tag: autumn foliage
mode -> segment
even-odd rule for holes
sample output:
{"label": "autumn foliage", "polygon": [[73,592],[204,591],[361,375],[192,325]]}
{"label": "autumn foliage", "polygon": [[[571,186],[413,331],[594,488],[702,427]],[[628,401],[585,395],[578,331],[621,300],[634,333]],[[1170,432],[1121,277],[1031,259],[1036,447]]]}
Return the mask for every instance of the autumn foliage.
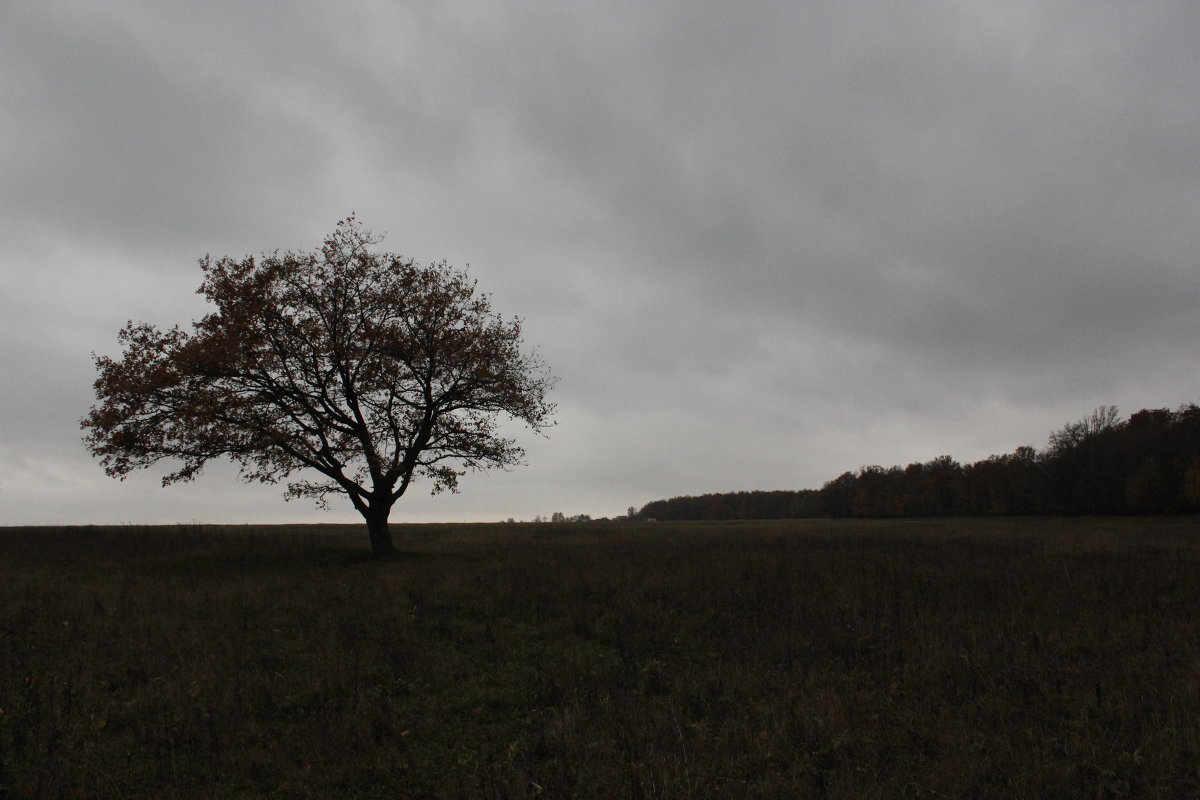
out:
{"label": "autumn foliage", "polygon": [[330,494],[345,494],[368,523],[373,549],[380,554],[393,550],[387,522],[391,508],[415,480],[428,480],[433,491],[454,490],[465,471],[520,464],[525,451],[498,429],[499,419],[509,417],[538,432],[549,426],[554,406],[545,398],[554,381],[537,355],[523,351],[520,321],[501,319],[465,273],[442,262],[422,267],[399,255],[372,252],[376,240],[352,217],[340,223],[319,251],[234,259],[205,257],[200,263],[205,277],[198,291],[217,309],[186,330],[130,322],[120,333],[121,359],[97,356],[96,405],[83,420],[86,444],[111,476],[120,477],[166,460],[174,463],[163,484],[194,479],[210,459],[228,457],[238,464],[246,481],[286,482],[288,496],[312,498],[323,506]]}

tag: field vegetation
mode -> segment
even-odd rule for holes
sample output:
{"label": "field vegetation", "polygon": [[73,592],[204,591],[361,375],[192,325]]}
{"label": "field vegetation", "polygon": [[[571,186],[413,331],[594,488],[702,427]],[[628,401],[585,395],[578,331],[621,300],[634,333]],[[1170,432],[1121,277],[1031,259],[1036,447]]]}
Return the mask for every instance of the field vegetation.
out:
{"label": "field vegetation", "polygon": [[1025,518],[781,522],[395,526],[400,556],[378,560],[363,548],[361,527],[116,527],[0,529],[0,798],[376,797],[381,798],[1122,798],[1200,797],[1200,520],[1193,518]]}

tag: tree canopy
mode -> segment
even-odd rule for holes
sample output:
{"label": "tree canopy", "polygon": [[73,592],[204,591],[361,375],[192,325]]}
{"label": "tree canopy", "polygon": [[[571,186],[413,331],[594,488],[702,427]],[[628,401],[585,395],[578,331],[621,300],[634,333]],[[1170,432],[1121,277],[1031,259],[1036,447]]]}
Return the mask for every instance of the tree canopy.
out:
{"label": "tree canopy", "polygon": [[1040,514],[1187,514],[1200,512],[1200,406],[1188,403],[1176,409],[1142,409],[1123,422],[1115,406],[1101,406],[1090,414],[1051,433],[1047,448],[1040,452],[1030,446],[963,465],[948,455],[902,467],[865,466],[827,481],[820,490],[733,492],[651,501],[636,515],[642,519],[677,520],[830,517],[902,517]]}
{"label": "tree canopy", "polygon": [[372,251],[379,242],[352,217],[340,222],[319,250],[234,259],[206,257],[199,262],[204,276],[198,291],[216,308],[187,330],[130,322],[119,333],[122,357],[95,356],[97,403],[82,421],[86,445],[114,478],[167,460],[174,463],[162,484],[193,480],[210,460],[227,456],[238,464],[245,481],[286,482],[288,497],[310,497],[323,507],[331,494],[345,494],[366,520],[373,549],[381,555],[394,549],[387,523],[392,506],[416,480],[429,480],[433,492],[457,490],[458,478],[470,470],[507,467],[524,462],[524,450],[499,429],[504,417],[542,433],[552,422],[554,407],[546,398],[555,381],[538,355],[524,350],[520,320],[500,318],[466,272],[440,262],[422,266],[400,255]]}

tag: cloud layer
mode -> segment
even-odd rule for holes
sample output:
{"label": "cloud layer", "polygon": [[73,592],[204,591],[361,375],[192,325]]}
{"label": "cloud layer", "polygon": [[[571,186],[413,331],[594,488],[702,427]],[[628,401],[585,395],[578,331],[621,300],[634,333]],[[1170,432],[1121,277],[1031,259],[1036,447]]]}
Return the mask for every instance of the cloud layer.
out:
{"label": "cloud layer", "polygon": [[501,312],[525,318],[527,334],[561,379],[559,423],[549,439],[528,441],[529,468],[464,481],[462,495],[427,498],[418,486],[395,513],[403,519],[496,519],[554,512],[612,515],[655,498],[708,491],[809,487],[866,463],[905,463],[949,453],[967,461],[1044,440],[1050,430],[1106,402],[1130,411],[1200,400],[1200,107],[1199,12],[1192,3],[677,3],[431,4],[213,3],[179,6],[126,1],[102,4],[11,2],[0,26],[1,332],[0,523],[308,519],[316,513],[216,468],[194,485],[159,490],[152,474],[119,484],[106,478],[79,445],[78,420],[91,404],[91,352],[114,353],[116,330],[130,317],[168,325],[201,316],[197,258],[311,247],[352,209],[398,253],[469,266]]}

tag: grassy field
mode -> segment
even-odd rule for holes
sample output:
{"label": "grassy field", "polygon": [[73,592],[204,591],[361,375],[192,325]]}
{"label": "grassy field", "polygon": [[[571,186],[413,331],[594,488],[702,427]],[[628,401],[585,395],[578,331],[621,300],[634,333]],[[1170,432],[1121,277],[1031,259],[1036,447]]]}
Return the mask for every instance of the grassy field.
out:
{"label": "grassy field", "polygon": [[1200,798],[1200,519],[1186,519],[1039,519],[748,523],[399,526],[397,561],[374,562],[361,527],[0,529],[0,798],[376,797],[381,798]]}

